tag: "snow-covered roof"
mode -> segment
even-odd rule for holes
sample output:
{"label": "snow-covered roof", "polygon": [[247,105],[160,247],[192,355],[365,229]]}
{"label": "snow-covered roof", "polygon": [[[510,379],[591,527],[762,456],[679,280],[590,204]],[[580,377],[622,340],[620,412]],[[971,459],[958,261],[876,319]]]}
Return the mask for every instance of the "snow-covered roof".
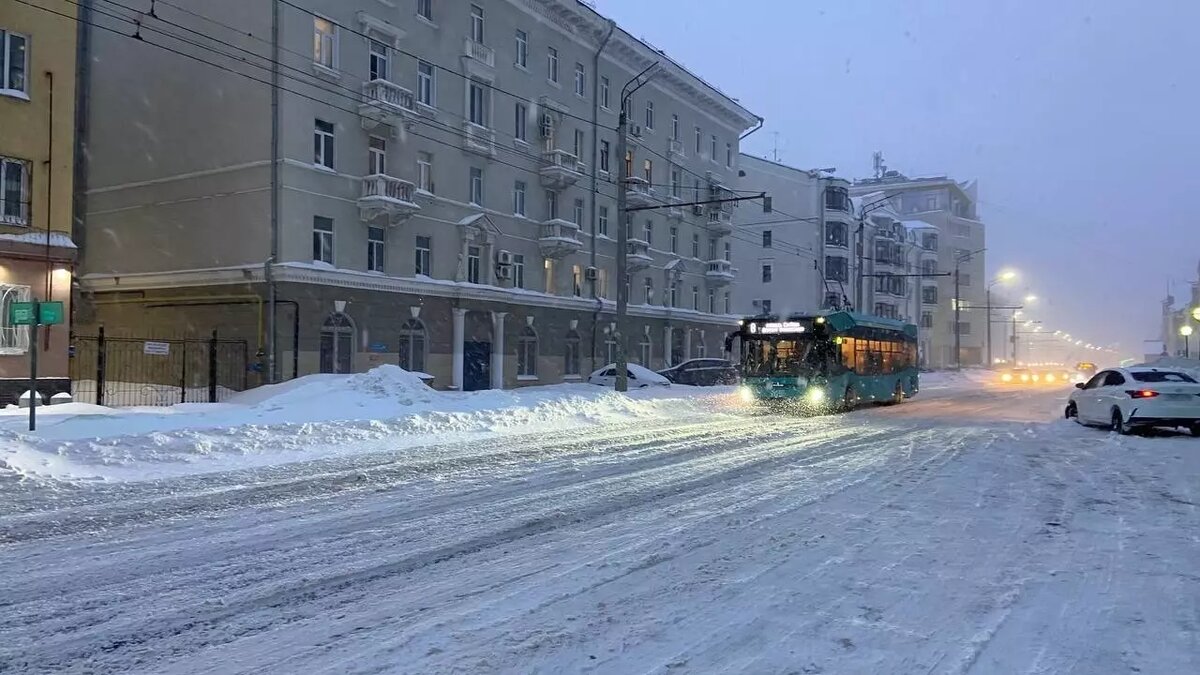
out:
{"label": "snow-covered roof", "polygon": [[916,219],[912,220],[901,220],[902,224],[909,230],[934,229],[938,229],[933,225],[923,220]]}

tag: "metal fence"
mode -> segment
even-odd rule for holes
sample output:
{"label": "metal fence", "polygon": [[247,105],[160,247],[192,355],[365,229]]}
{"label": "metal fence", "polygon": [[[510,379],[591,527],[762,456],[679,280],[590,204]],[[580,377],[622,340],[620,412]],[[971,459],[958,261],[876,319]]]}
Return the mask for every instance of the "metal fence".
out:
{"label": "metal fence", "polygon": [[218,339],[216,332],[208,339],[151,339],[105,336],[102,327],[95,336],[73,335],[71,339],[70,368],[74,401],[115,407],[126,406],[162,406],[191,402],[217,402],[246,389],[249,353],[247,341]]}

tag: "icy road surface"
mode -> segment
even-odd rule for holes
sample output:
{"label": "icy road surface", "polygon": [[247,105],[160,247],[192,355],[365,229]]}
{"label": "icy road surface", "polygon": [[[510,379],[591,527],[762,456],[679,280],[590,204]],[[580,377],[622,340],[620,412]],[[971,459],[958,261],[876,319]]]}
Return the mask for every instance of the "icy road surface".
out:
{"label": "icy road surface", "polygon": [[0,485],[5,502],[0,512],[0,673],[1198,673],[1200,662],[1200,440],[1185,437],[1125,438],[1058,420],[1065,392],[929,391],[906,405],[812,419],[760,415],[706,416],[563,430],[432,448],[424,455],[377,453],[215,475],[109,484],[22,479]]}

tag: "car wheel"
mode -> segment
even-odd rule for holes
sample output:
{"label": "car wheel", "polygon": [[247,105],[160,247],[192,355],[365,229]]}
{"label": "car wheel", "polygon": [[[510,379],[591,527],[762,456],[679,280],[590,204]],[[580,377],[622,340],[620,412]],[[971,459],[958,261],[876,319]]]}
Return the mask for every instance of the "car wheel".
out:
{"label": "car wheel", "polygon": [[904,400],[904,391],[902,383],[897,382],[892,396],[891,403],[894,405],[902,403]]}
{"label": "car wheel", "polygon": [[1078,412],[1076,404],[1073,402],[1069,402],[1065,409],[1064,416],[1067,419],[1073,419],[1077,422],[1079,422]]}
{"label": "car wheel", "polygon": [[843,411],[849,411],[854,409],[858,402],[857,394],[854,389],[853,385],[849,385],[845,390],[841,407]]}
{"label": "car wheel", "polygon": [[1118,408],[1113,408],[1112,419],[1110,429],[1122,435],[1129,435],[1132,431],[1132,427],[1125,422],[1121,412]]}
{"label": "car wheel", "polygon": [[1194,424],[1190,426],[1190,431],[1192,435],[1196,437],[1200,437],[1200,424]]}

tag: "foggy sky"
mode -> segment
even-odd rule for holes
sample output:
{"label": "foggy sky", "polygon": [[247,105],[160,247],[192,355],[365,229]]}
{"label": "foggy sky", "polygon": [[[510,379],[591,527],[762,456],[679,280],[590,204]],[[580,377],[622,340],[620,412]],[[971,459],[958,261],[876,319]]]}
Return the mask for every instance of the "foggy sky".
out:
{"label": "foggy sky", "polygon": [[766,119],[766,127],[745,141],[743,152],[768,156],[778,131],[780,161],[803,168],[837,166],[839,175],[851,178],[870,176],[872,151],[883,151],[889,167],[910,175],[943,174],[980,181],[980,216],[988,225],[988,268],[1013,267],[1023,275],[1013,290],[1034,292],[1043,299],[1033,317],[1094,343],[1120,342],[1124,353],[1141,355],[1142,340],[1158,338],[1160,301],[1171,279],[1182,303],[1200,260],[1200,60],[1197,55],[1200,2],[1156,0],[1135,3],[1104,0],[1009,1],[759,0],[725,3],[691,0],[598,0],[597,9],[701,75]]}

